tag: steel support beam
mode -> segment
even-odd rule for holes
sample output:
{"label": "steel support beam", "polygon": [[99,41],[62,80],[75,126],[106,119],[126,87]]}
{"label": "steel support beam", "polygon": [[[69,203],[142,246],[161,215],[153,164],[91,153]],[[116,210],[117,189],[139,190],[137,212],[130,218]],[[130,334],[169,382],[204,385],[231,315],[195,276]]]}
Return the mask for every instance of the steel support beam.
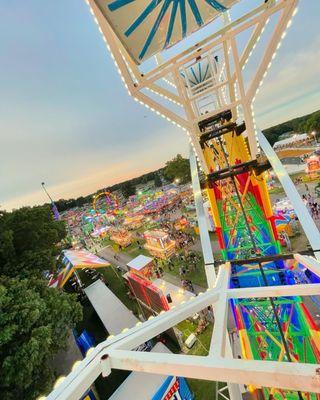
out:
{"label": "steel support beam", "polygon": [[273,169],[284,189],[294,209],[312,248],[315,252],[316,259],[320,260],[320,233],[315,223],[302,200],[301,197],[283,165],[282,164],[277,155],[262,132],[258,130],[258,136],[259,144],[270,162]]}
{"label": "steel support beam", "polygon": [[227,381],[239,384],[243,382],[250,385],[274,388],[280,387],[284,389],[309,392],[320,393],[320,378],[319,365],[268,361],[267,362],[246,360],[207,357],[169,354],[157,354],[145,352],[112,351],[109,353],[111,368],[144,372],[167,375],[176,375],[189,378],[219,381]]}
{"label": "steel support beam", "polygon": [[295,284],[297,285],[277,286],[257,287],[253,287],[242,289],[229,289],[227,293],[228,299],[233,299],[256,298],[275,297],[290,296],[307,296],[320,295],[320,284]]}
{"label": "steel support beam", "polygon": [[299,254],[294,254],[294,258],[300,263],[302,264],[316,275],[319,277],[320,277],[320,262],[318,261],[314,258],[310,256],[307,256]]}
{"label": "steel support beam", "polygon": [[209,235],[207,221],[204,209],[202,196],[200,184],[198,174],[197,162],[195,153],[190,145],[190,157],[189,155],[191,174],[192,184],[194,197],[197,216],[202,251],[204,260],[206,277],[207,279],[208,287],[213,287],[215,283],[216,279],[216,275],[214,267],[214,259],[212,251],[210,237]]}

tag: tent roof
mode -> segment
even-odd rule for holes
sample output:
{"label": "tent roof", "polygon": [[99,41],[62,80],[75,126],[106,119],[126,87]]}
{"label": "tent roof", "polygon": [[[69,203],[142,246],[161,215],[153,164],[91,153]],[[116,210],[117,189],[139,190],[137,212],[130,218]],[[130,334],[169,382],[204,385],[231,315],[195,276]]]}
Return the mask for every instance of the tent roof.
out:
{"label": "tent roof", "polygon": [[101,320],[107,331],[111,334],[118,335],[125,328],[131,328],[139,321],[134,315],[104,283],[99,279],[85,289],[85,292],[88,298]]}
{"label": "tent roof", "polygon": [[163,50],[173,45],[216,18],[240,0],[129,0],[94,0],[104,16],[107,20],[115,33],[136,63],[140,63]]}
{"label": "tent roof", "polygon": [[105,260],[102,259],[86,250],[82,249],[80,250],[64,250],[63,253],[63,261],[67,266],[71,264],[72,267],[93,267],[91,268],[97,267],[108,266],[111,264]]}
{"label": "tent roof", "polygon": [[308,138],[308,134],[306,133],[302,133],[304,134],[295,134],[295,135],[285,139],[283,139],[274,143],[273,147],[283,146],[289,144],[294,143],[298,141],[305,140]]}
{"label": "tent roof", "polygon": [[128,267],[139,271],[140,270],[142,269],[151,262],[153,261],[153,258],[142,255],[140,255],[133,259],[129,262],[127,264]]}

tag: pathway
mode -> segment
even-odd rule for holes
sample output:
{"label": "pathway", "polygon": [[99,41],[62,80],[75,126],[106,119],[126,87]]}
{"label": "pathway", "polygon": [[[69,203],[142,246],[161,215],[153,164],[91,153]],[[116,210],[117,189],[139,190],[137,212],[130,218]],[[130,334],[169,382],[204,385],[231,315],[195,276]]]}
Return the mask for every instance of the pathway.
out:
{"label": "pathway", "polygon": [[[98,255],[113,264],[117,265],[125,272],[129,271],[126,266],[128,262],[132,260],[132,256],[125,253],[118,253],[110,246],[108,246],[103,248],[98,251]],[[167,272],[165,272],[162,278],[163,279],[179,287],[182,287],[180,278]],[[196,295],[200,292],[205,292],[206,289],[198,285],[193,284]],[[114,258],[115,255],[117,255],[117,259]]]}
{"label": "pathway", "polygon": [[[162,277],[164,280],[179,287],[182,287],[181,280],[180,278],[167,272],[165,272]],[[194,289],[194,293],[197,294],[201,292],[203,292],[202,293],[206,291],[206,289],[198,285],[194,284],[193,285]]]}
{"label": "pathway", "polygon": [[[122,252],[116,252],[111,246],[107,246],[102,248],[98,251],[98,255],[100,256],[111,263],[114,264],[118,265],[124,272],[128,272],[127,266],[126,266],[128,262],[132,260],[132,256]],[[117,258],[114,257],[116,256]]]}

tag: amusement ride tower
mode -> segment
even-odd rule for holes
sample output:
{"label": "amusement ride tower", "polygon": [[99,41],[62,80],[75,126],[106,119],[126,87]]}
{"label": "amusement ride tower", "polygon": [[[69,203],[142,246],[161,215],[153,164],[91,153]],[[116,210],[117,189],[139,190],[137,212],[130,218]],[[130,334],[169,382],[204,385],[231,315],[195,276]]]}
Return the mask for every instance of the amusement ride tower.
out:
{"label": "amusement ride tower", "polygon": [[[195,198],[199,200],[202,188],[209,200],[223,259],[217,278],[209,240],[199,221],[209,290],[192,301],[166,312],[98,345],[49,395],[47,399],[78,399],[100,374],[107,377],[113,368],[184,376],[193,378],[227,382],[229,396],[234,400],[242,398],[238,384],[244,384],[254,397],[265,399],[320,399],[320,333],[302,297],[320,294],[319,283],[297,283],[298,269],[306,269],[317,278],[320,274],[319,254],[320,244],[319,233],[276,156],[255,124],[253,106],[257,94],[297,10],[297,0],[275,0],[263,1],[255,8],[250,8],[238,19],[230,21],[229,10],[239,2],[235,0],[86,0],[127,91],[135,100],[184,130],[188,136],[191,146],[192,170]],[[196,312],[213,304],[215,321],[209,357],[148,353],[131,350]],[[316,257],[301,255],[282,255],[264,174],[272,165],[305,228]],[[227,312],[232,313],[241,345],[241,360],[233,356],[227,334]],[[256,48],[260,43],[263,49],[254,71],[246,69]],[[192,45],[187,36],[201,29],[204,33],[200,41]],[[201,189],[197,175],[197,166],[201,171]],[[213,30],[219,19],[222,23],[219,29]],[[197,210],[201,218],[201,200]]]}

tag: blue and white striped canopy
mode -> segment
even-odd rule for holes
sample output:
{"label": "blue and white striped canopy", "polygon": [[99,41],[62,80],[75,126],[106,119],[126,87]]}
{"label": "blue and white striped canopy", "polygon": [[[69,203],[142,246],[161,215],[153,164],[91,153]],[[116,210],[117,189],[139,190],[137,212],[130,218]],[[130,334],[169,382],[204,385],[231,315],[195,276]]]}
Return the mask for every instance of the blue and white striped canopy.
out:
{"label": "blue and white striped canopy", "polygon": [[211,69],[209,63],[207,59],[203,59],[205,60],[200,60],[194,65],[188,68],[183,72],[181,72],[181,75],[186,79],[186,83],[188,80],[188,85],[192,87],[196,86],[210,78],[212,74]]}
{"label": "blue and white striped canopy", "polygon": [[188,35],[214,19],[240,0],[94,0],[118,37],[134,60],[139,63],[151,57],[151,56],[176,43]]}

